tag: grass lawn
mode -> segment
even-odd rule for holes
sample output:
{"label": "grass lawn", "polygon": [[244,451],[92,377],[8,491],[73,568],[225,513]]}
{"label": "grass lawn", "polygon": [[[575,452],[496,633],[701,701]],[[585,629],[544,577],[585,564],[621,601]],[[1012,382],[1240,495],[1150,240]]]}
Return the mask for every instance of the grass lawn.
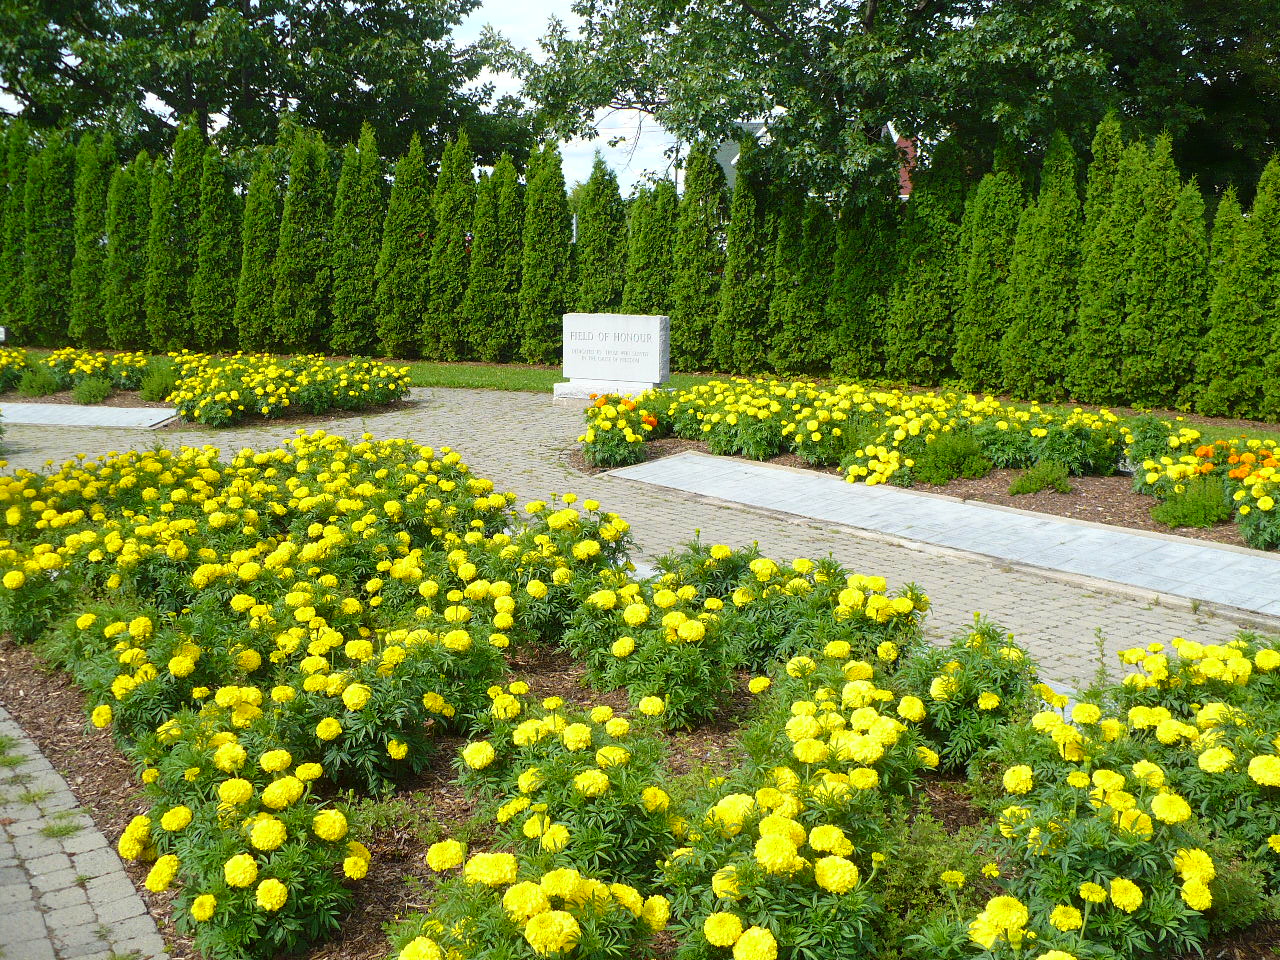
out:
{"label": "grass lawn", "polygon": [[[409,363],[412,386],[420,387],[441,387],[503,390],[548,393],[552,391],[554,384],[565,380],[560,367],[504,364],[412,362]],[[672,374],[669,387],[683,389],[715,379],[715,375],[678,374]]]}

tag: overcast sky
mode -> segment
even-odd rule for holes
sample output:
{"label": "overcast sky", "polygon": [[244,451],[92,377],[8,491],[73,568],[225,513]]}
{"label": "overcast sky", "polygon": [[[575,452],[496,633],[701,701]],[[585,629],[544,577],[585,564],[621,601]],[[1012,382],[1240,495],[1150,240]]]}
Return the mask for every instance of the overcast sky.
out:
{"label": "overcast sky", "polygon": [[[591,141],[575,140],[562,145],[566,182],[571,186],[588,178],[595,150],[599,149],[617,176],[624,195],[649,172],[666,173],[668,163],[662,152],[672,143],[671,137],[651,120],[632,112],[615,112],[596,118],[600,136]],[[515,45],[541,57],[537,41],[545,32],[547,21],[556,15],[572,28],[577,21],[571,11],[571,0],[487,0],[467,18],[455,33],[455,39],[464,44],[478,38],[485,25],[491,25]],[[519,84],[513,78],[493,77],[501,92],[517,92]],[[608,140],[625,136],[625,142],[610,148]]]}

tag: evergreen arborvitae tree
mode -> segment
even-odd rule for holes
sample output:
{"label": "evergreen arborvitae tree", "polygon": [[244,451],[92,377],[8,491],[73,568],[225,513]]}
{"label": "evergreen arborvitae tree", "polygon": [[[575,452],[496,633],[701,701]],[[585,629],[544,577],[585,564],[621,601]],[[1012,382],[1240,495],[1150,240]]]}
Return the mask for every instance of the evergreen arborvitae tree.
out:
{"label": "evergreen arborvitae tree", "polygon": [[318,133],[305,133],[295,137],[281,219],[275,266],[273,309],[275,320],[275,345],[285,352],[299,352],[323,348],[329,342],[330,231],[332,227],[332,202],[327,151]]}
{"label": "evergreen arborvitae tree", "polygon": [[955,321],[955,342],[953,364],[956,373],[970,388],[991,390],[1003,383],[1001,364],[1001,339],[1014,320],[1009,274],[1018,226],[1023,206],[1021,185],[1014,171],[1002,165],[982,179],[966,212],[968,248],[960,251],[958,282],[960,286]]}
{"label": "evergreen arborvitae tree", "polygon": [[23,315],[23,255],[25,239],[25,197],[30,149],[30,134],[25,124],[20,119],[7,124],[3,144],[2,167],[4,194],[0,199],[3,203],[3,229],[0,233],[0,326],[15,327],[21,324]]}
{"label": "evergreen arborvitae tree", "polygon": [[938,384],[949,375],[952,349],[957,267],[961,245],[961,223],[965,206],[965,188],[958,161],[949,157],[945,141],[931,167],[917,176],[899,236],[897,257],[898,275],[891,290],[885,322],[885,373],[892,378],[922,384]]}
{"label": "evergreen arborvitae tree", "polygon": [[103,313],[103,292],[106,230],[105,221],[108,189],[115,166],[114,144],[109,134],[100,140],[92,134],[86,134],[79,140],[76,155],[75,210],[75,250],[70,279],[71,295],[68,332],[71,343],[81,347],[106,345],[106,335]]}
{"label": "evergreen arborvitae tree", "polygon": [[1076,321],[1076,292],[1080,255],[1081,212],[1074,152],[1065,136],[1058,133],[1050,143],[1042,170],[1040,191],[1035,204],[1020,223],[1010,281],[1014,316],[1002,339],[1000,360],[1005,388],[1026,399],[1057,398],[1064,395],[1072,336]]}
{"label": "evergreen arborvitae tree", "polygon": [[384,216],[382,167],[372,127],[366,123],[362,128],[358,148],[347,147],[337,190],[333,229],[333,314],[330,345],[335,354],[366,355],[374,351],[377,340],[377,313],[375,293],[375,277],[381,244],[381,230]]}
{"label": "evergreen arborvitae tree", "polygon": [[773,268],[774,287],[770,307],[769,363],[773,370],[785,374],[810,374],[830,370],[835,344],[826,314],[826,299],[833,267],[835,248],[834,223],[826,203],[797,196],[790,199],[788,212],[779,220]]}
{"label": "evergreen arborvitae tree", "polygon": [[680,199],[671,261],[674,272],[671,291],[670,338],[672,368],[684,371],[708,369],[712,365],[711,336],[719,311],[721,278],[725,265],[723,245],[727,212],[723,171],[713,155],[704,149],[695,149],[690,155],[685,175],[684,192]]}
{"label": "evergreen arborvitae tree", "polygon": [[531,163],[526,199],[522,254],[522,282],[519,301],[520,305],[521,354],[529,363],[554,363],[560,355],[562,318],[570,302],[571,288],[571,225],[559,150],[555,143],[544,146],[536,163]]}
{"label": "evergreen arborvitae tree", "polygon": [[672,287],[674,280],[673,248],[677,229],[678,197],[674,183],[664,179],[651,188],[644,188],[630,206],[629,215],[627,266],[621,309],[623,313],[646,315],[670,315],[672,311]]}
{"label": "evergreen arborvitae tree", "polygon": [[884,335],[889,291],[894,279],[898,238],[897,217],[901,201],[895,196],[886,196],[863,207],[848,206],[842,211],[837,225],[833,272],[826,308],[832,336],[832,371],[843,377],[865,379],[880,376],[884,371]]}
{"label": "evergreen arborvitae tree", "polygon": [[[468,355],[489,362],[501,359],[503,350],[500,333],[502,325],[501,306],[501,260],[498,245],[496,184],[494,178],[482,172],[477,184],[473,212],[467,286],[461,310],[463,329],[467,335]],[[491,339],[499,342],[490,344]]]}
{"label": "evergreen arborvitae tree", "polygon": [[726,238],[725,268],[721,288],[720,309],[712,333],[713,358],[720,368],[740,374],[756,373],[765,369],[768,347],[766,339],[772,290],[771,267],[774,222],[771,214],[767,188],[755,157],[754,140],[743,144],[737,167],[735,186],[731,200]]}
{"label": "evergreen arborvitae tree", "polygon": [[1114,112],[1109,112],[1098,125],[1091,147],[1091,161],[1088,168],[1084,212],[1084,235],[1086,245],[1089,236],[1097,226],[1104,212],[1109,208],[1121,157],[1124,150],[1121,125]]}
{"label": "evergreen arborvitae tree", "polygon": [[1209,275],[1209,292],[1212,292],[1230,256],[1236,234],[1243,222],[1243,217],[1237,194],[1234,186],[1228,186],[1219,200],[1214,218],[1209,253],[1208,271]]}
{"label": "evergreen arborvitae tree", "polygon": [[274,312],[272,304],[275,284],[274,263],[280,228],[277,168],[269,149],[260,149],[250,180],[245,200],[241,234],[240,270],[235,291],[234,323],[239,346],[247,350],[265,350],[273,341]]}
{"label": "evergreen arborvitae tree", "polygon": [[1209,284],[1204,199],[1195,181],[1182,186],[1165,232],[1164,247],[1165,276],[1150,314],[1163,330],[1164,336],[1155,338],[1148,370],[1148,380],[1165,388],[1150,401],[1170,405],[1191,403],[1194,397],[1195,366],[1207,326]]}
{"label": "evergreen arborvitae tree", "polygon": [[1068,391],[1078,400],[1094,403],[1114,403],[1123,401],[1119,375],[1125,357],[1121,333],[1124,319],[1128,261],[1132,252],[1134,234],[1140,217],[1148,150],[1142,143],[1136,142],[1125,148],[1115,175],[1111,199],[1083,243],[1078,293],[1078,322],[1071,344],[1071,357],[1067,377]]}
{"label": "evergreen arborvitae tree", "polygon": [[16,341],[58,347],[66,343],[70,296],[68,278],[75,252],[74,211],[75,149],[60,131],[49,136],[44,146],[30,161],[24,199],[25,220],[22,323],[12,333]]}
{"label": "evergreen arborvitae tree", "polygon": [[[1187,356],[1187,360],[1194,361],[1193,345],[1175,343],[1178,337],[1198,337],[1204,322],[1183,315],[1176,324],[1168,313],[1171,308],[1183,307],[1190,278],[1184,274],[1188,264],[1168,260],[1171,223],[1183,188],[1172,157],[1172,145],[1168,136],[1161,136],[1147,156],[1141,215],[1134,229],[1132,250],[1125,268],[1124,318],[1119,335],[1125,357],[1118,373],[1120,395],[1127,405],[1152,406],[1173,401],[1179,390],[1192,376],[1192,362],[1179,371],[1167,368],[1169,358]],[[1204,256],[1203,224],[1198,246],[1203,271]],[[1202,276],[1191,287],[1203,294]]]}
{"label": "evergreen arborvitae tree", "polygon": [[167,217],[170,249],[168,257],[173,276],[168,288],[174,300],[166,307],[168,328],[173,332],[165,339],[171,350],[174,346],[197,347],[191,305],[192,289],[198,256],[201,191],[206,143],[196,119],[192,117],[182,122],[175,137],[168,178],[169,199],[172,209]]}
{"label": "evergreen arborvitae tree", "polygon": [[[473,296],[474,281],[469,278],[467,300],[464,304],[464,315],[472,355],[487,362],[506,361],[515,356],[521,339],[518,324],[524,206],[523,193],[511,155],[503,153],[488,183],[493,233],[493,283],[486,289],[478,289]],[[478,237],[480,211],[477,199],[475,231]],[[472,257],[476,257],[476,248],[473,242]]]}
{"label": "evergreen arborvitae tree", "polygon": [[1269,404],[1278,399],[1268,380],[1277,376],[1271,331],[1274,327],[1277,298],[1277,253],[1280,249],[1280,160],[1273,158],[1263,170],[1248,219],[1236,231],[1231,250],[1210,298],[1209,327],[1197,362],[1198,378],[1202,386],[1197,400],[1199,412],[1212,416],[1234,416],[1254,418],[1269,412]]}
{"label": "evergreen arborvitae tree", "polygon": [[626,213],[616,178],[597,150],[595,155],[591,174],[585,185],[582,207],[578,217],[575,249],[576,291],[574,300],[577,312],[606,313],[620,311],[627,270],[627,236]]}
{"label": "evergreen arborvitae tree", "polygon": [[415,133],[406,153],[397,163],[384,226],[382,245],[376,271],[377,289],[376,296],[378,340],[381,350],[388,356],[404,358],[419,355],[419,329],[426,306],[430,261],[432,221],[430,186],[420,139]]}
{"label": "evergreen arborvitae tree", "polygon": [[201,185],[201,209],[198,223],[197,264],[191,288],[191,302],[194,337],[193,346],[208,351],[228,346],[234,338],[236,293],[241,247],[236,201],[224,159],[218,147],[210,145],[206,148]]}
{"label": "evergreen arborvitae tree", "polygon": [[140,349],[150,346],[146,307],[147,262],[151,216],[151,198],[152,162],[144,150],[126,167],[114,170],[109,186],[105,225],[107,241],[102,302],[107,342],[116,349]]}
{"label": "evergreen arborvitae tree", "polygon": [[435,228],[431,249],[430,295],[427,312],[420,332],[423,357],[439,360],[463,360],[468,345],[464,325],[462,306],[466,293],[468,274],[468,243],[475,199],[474,156],[464,130],[456,140],[446,147],[433,197]]}
{"label": "evergreen arborvitae tree", "polygon": [[145,296],[147,328],[150,346],[159,353],[174,350],[191,345],[188,325],[189,301],[184,283],[184,270],[178,259],[182,253],[174,241],[175,229],[173,221],[176,213],[172,195],[172,181],[163,159],[158,157],[151,171],[150,184],[150,215],[147,235]]}

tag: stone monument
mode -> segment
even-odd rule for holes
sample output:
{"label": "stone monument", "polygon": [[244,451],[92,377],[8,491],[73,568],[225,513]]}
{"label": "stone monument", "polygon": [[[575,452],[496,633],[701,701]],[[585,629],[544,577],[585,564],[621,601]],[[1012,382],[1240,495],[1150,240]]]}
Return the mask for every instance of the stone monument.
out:
{"label": "stone monument", "polygon": [[554,400],[575,401],[606,393],[635,395],[664,383],[669,379],[670,345],[669,316],[570,313],[563,316],[563,374],[569,381],[553,385]]}

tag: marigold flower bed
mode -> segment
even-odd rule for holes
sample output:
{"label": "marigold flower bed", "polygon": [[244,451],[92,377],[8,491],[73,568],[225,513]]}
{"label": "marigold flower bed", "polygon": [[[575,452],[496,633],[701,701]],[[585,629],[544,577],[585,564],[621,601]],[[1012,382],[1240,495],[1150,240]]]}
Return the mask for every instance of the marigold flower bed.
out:
{"label": "marigold flower bed", "polygon": [[[243,451],[223,462],[209,449],[137,453],[71,462],[55,473],[0,477],[9,540],[0,548],[0,626],[69,671],[88,696],[92,723],[109,728],[136,765],[151,808],[118,838],[121,855],[150,862],[149,890],[175,889],[174,916],[208,957],[264,957],[326,939],[354,905],[370,860],[358,811],[334,800],[338,788],[376,797],[422,768],[441,732],[462,734],[458,776],[494,819],[493,840],[479,850],[448,836],[427,850],[425,863],[442,877],[427,912],[402,919],[387,948],[396,958],[632,957],[673,949],[682,958],[842,956],[1100,958],[1173,956],[1264,915],[1280,874],[1280,650],[1256,635],[1213,648],[1180,639],[1126,651],[1127,678],[1067,697],[1037,682],[1034,662],[999,627],[981,620],[943,649],[922,642],[927,596],[825,560],[774,561],[755,550],[694,543],[662,560],[653,578],[632,575],[626,520],[570,495],[516,506],[451,452],[396,440],[351,442],[315,432],[276,450]],[[712,718],[746,665],[756,709],[740,733],[745,761],[719,777],[673,776],[658,731]],[[507,675],[508,647],[554,641],[585,662],[592,684],[625,689],[634,709],[571,706]],[[920,844],[912,802],[941,771],[965,777],[989,818],[985,828]]]}

